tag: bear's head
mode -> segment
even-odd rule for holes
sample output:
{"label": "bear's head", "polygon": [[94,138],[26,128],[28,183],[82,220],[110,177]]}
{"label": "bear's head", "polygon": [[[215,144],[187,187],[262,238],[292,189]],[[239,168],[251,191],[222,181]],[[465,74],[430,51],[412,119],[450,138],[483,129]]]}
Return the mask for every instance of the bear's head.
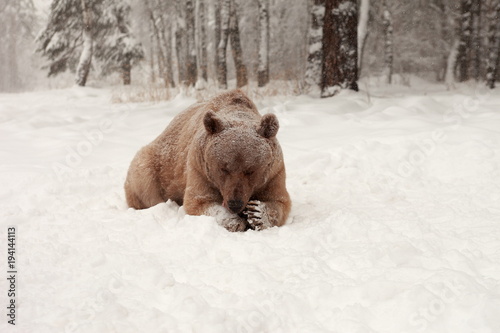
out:
{"label": "bear's head", "polygon": [[275,148],[277,144],[275,137],[279,128],[279,124],[275,115],[267,114],[262,117],[260,123],[253,126],[235,126],[218,117],[214,112],[208,111],[204,118],[204,125],[209,137],[204,149],[205,170],[207,177],[219,191],[223,200],[222,206],[234,213],[238,214],[245,208],[253,193],[264,187],[268,181],[272,167],[278,157]]}

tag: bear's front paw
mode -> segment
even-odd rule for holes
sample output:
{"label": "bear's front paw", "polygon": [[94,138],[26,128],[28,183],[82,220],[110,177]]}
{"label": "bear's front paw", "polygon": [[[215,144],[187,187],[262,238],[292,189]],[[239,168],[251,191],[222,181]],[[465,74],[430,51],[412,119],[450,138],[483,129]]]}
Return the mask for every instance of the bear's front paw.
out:
{"label": "bear's front paw", "polygon": [[204,214],[215,217],[217,223],[225,228],[229,231],[234,232],[239,232],[244,231],[248,229],[248,225],[246,221],[242,218],[234,214],[230,213],[224,208],[222,206],[214,205],[209,208]]}
{"label": "bear's front paw", "polygon": [[268,211],[267,211],[265,203],[257,200],[250,200],[247,205],[243,212],[246,217],[251,229],[257,230],[257,231],[265,229],[272,227],[272,224],[269,218]]}

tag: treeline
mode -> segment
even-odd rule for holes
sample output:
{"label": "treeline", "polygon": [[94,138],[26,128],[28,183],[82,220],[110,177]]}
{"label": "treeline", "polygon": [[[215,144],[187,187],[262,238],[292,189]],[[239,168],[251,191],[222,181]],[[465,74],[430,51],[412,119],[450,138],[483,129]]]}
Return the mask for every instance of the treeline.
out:
{"label": "treeline", "polygon": [[477,80],[493,88],[499,77],[500,23],[500,0],[429,0],[409,1],[385,0],[177,0],[53,0],[45,26],[35,30],[33,23],[38,15],[34,9],[32,0],[0,1],[0,25],[5,33],[0,37],[3,47],[0,51],[0,89],[21,85],[25,80],[18,61],[33,48],[22,41],[36,38],[37,55],[44,59],[44,69],[50,77],[68,71],[74,73],[78,84],[85,85],[90,74],[96,79],[119,72],[124,84],[130,84],[133,72],[142,83],[146,80],[167,87],[194,86],[202,90],[208,83],[224,90],[228,85],[243,86],[252,81],[263,87],[271,80],[293,81],[302,93],[320,88],[322,96],[331,96],[341,89],[357,89],[359,76],[381,77],[390,84],[396,75],[404,81],[412,74],[453,86],[454,82]]}

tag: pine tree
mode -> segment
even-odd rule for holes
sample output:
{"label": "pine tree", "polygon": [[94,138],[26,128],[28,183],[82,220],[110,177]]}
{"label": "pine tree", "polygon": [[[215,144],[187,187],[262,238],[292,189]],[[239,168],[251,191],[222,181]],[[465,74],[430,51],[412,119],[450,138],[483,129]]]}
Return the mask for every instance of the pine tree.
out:
{"label": "pine tree", "polygon": [[106,7],[105,12],[102,18],[101,29],[97,33],[97,38],[100,42],[95,45],[95,56],[102,64],[102,74],[107,75],[113,72],[120,72],[124,85],[129,85],[131,82],[131,68],[144,58],[144,52],[141,44],[137,42],[131,31],[130,22],[130,17],[131,9],[129,5],[122,2],[110,3],[110,6]]}
{"label": "pine tree", "polygon": [[325,13],[323,31],[323,45],[322,90],[321,97],[330,97],[335,95],[342,89],[350,89],[358,91],[357,78],[357,35],[358,17],[357,2],[354,0],[326,0]]}
{"label": "pine tree", "polygon": [[[124,82],[127,82],[128,73],[133,64],[144,56],[140,45],[132,42],[127,14],[131,10],[119,0],[54,0],[51,5],[51,9],[47,25],[37,38],[38,47],[37,51],[49,60],[49,76],[56,75],[69,69],[76,72],[76,84],[85,86],[93,57],[98,61],[102,64],[104,75],[109,73],[110,69],[121,70],[124,75]],[[97,55],[94,57],[94,50]]]}
{"label": "pine tree", "polygon": [[305,87],[307,91],[312,87],[319,86],[321,82],[321,69],[323,56],[322,52],[323,22],[325,11],[325,0],[310,0],[310,24],[308,34],[308,54],[305,78]]}
{"label": "pine tree", "polygon": [[258,48],[258,86],[261,87],[265,86],[269,81],[269,41],[270,37],[269,20],[269,0],[258,0],[259,16],[259,25],[258,33],[259,31]]}

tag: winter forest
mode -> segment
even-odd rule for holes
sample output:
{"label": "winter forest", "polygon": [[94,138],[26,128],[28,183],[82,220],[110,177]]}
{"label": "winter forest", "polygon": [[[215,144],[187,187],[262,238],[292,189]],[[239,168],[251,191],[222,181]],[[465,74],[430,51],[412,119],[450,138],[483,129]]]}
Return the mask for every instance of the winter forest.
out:
{"label": "winter forest", "polygon": [[99,86],[124,84],[171,88],[190,85],[202,90],[208,83],[221,89],[244,86],[252,81],[262,88],[270,81],[288,81],[292,93],[299,94],[320,87],[322,96],[332,96],[337,88],[357,89],[357,79],[365,77],[380,77],[389,84],[395,75],[403,82],[413,75],[435,82],[445,82],[450,89],[455,82],[475,80],[493,87],[499,75],[500,25],[500,0],[421,0],[417,1],[321,0],[259,0],[251,1],[229,0],[38,0],[0,1],[1,42],[3,46],[0,52],[0,91],[11,92],[36,89],[41,86],[54,87],[75,84],[85,86],[88,80]]}

